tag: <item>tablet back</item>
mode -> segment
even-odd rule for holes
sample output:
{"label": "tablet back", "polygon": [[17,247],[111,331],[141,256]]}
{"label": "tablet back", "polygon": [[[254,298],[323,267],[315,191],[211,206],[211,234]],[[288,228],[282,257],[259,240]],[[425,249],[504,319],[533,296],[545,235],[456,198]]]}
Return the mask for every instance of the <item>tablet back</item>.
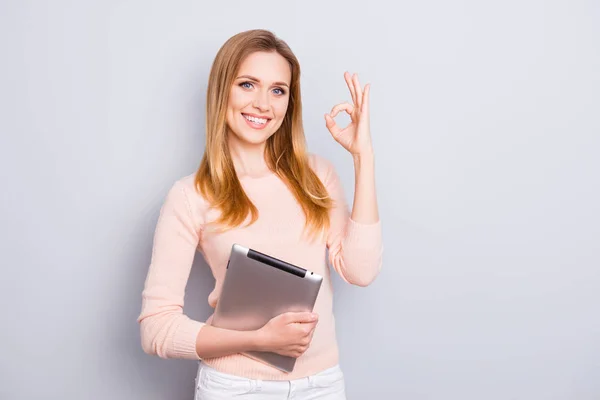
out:
{"label": "tablet back", "polygon": [[[257,251],[250,249],[238,244],[233,244],[222,289],[212,321],[212,326],[235,330],[257,330],[266,324],[269,320],[278,315],[290,311],[297,312],[312,311],[322,282],[322,276],[302,268]],[[286,372],[291,372],[297,359],[270,352],[263,352],[253,351],[244,353],[250,357],[266,363]]]}

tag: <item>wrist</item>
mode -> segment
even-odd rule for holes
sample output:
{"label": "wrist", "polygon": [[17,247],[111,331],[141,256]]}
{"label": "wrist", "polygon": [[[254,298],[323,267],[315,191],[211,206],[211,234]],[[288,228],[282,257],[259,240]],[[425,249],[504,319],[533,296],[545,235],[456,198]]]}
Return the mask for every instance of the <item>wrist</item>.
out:
{"label": "wrist", "polygon": [[353,162],[355,171],[358,175],[359,171],[362,175],[363,172],[372,171],[374,168],[375,162],[373,153],[362,153],[358,154],[353,154]]}
{"label": "wrist", "polygon": [[364,150],[358,153],[353,153],[352,156],[353,160],[355,164],[359,164],[363,163],[368,162],[370,163],[374,161],[374,153],[372,149],[370,148],[371,149]]}
{"label": "wrist", "polygon": [[250,350],[255,351],[267,351],[266,346],[266,341],[264,337],[264,332],[260,329],[257,330],[249,331],[249,340]]}

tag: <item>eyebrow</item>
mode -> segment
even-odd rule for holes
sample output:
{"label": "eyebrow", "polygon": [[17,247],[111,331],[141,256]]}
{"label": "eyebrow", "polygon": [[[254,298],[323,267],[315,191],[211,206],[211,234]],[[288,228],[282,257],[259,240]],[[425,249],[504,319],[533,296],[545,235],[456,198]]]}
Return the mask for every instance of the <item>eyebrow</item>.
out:
{"label": "eyebrow", "polygon": [[[243,75],[236,78],[237,79],[241,79],[243,78],[255,81],[259,83],[261,82],[258,78],[248,75]],[[277,85],[285,86],[289,88],[289,86],[287,83],[278,81],[280,82],[275,82],[272,84]]]}

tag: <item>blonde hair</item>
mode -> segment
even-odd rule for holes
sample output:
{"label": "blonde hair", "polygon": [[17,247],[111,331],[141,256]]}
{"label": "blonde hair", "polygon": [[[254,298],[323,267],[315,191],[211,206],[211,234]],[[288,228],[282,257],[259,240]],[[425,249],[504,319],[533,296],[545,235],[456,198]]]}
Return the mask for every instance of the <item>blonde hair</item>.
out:
{"label": "blonde hair", "polygon": [[257,51],[276,52],[288,61],[291,69],[290,97],[285,117],[280,127],[267,141],[265,151],[265,159],[269,168],[276,173],[290,189],[300,205],[306,218],[305,227],[313,234],[324,233],[330,226],[328,210],[332,207],[332,202],[323,183],[310,167],[303,128],[300,83],[300,66],[297,58],[286,43],[267,30],[257,29],[239,33],[227,40],[218,52],[212,65],[208,82],[206,112],[206,147],[195,180],[196,189],[205,197],[212,207],[221,211],[219,218],[214,223],[223,226],[225,230],[241,225],[250,213],[251,219],[248,225],[253,224],[258,218],[258,210],[245,193],[235,171],[228,145],[227,134],[226,113],[230,91],[241,64],[247,56]]}

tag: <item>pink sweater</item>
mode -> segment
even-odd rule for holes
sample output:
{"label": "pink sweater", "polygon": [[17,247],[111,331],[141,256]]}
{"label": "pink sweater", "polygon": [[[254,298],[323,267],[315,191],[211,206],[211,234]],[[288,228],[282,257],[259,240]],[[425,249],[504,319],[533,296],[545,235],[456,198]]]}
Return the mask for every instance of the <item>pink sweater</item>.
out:
{"label": "pink sweater", "polygon": [[320,317],[310,347],[297,361],[294,371],[288,374],[240,354],[202,360],[207,364],[220,371],[249,378],[267,380],[290,380],[314,374],[338,363],[338,351],[332,303],[333,295],[329,264],[348,283],[363,286],[370,284],[380,271],[383,251],[380,220],[373,224],[361,224],[352,220],[340,180],[332,164],[323,157],[310,154],[310,165],[325,185],[337,205],[331,212],[331,227],[326,240],[309,242],[301,237],[305,219],[301,208],[288,188],[274,173],[259,178],[249,177],[240,179],[242,186],[259,211],[259,220],[249,227],[235,229],[222,233],[212,232],[204,223],[215,219],[217,211],[209,208],[207,202],[194,188],[194,174],[181,178],[172,186],[161,209],[155,232],[151,262],[142,295],[142,309],[138,319],[141,329],[141,342],[145,352],[165,358],[199,359],[195,349],[197,333],[206,324],[210,324],[211,317],[205,322],[192,320],[183,313],[185,290],[196,251],[201,252],[212,271],[216,285],[208,297],[208,304],[214,308],[218,300],[232,244],[238,243],[298,265],[322,275],[324,279],[314,309]]}

